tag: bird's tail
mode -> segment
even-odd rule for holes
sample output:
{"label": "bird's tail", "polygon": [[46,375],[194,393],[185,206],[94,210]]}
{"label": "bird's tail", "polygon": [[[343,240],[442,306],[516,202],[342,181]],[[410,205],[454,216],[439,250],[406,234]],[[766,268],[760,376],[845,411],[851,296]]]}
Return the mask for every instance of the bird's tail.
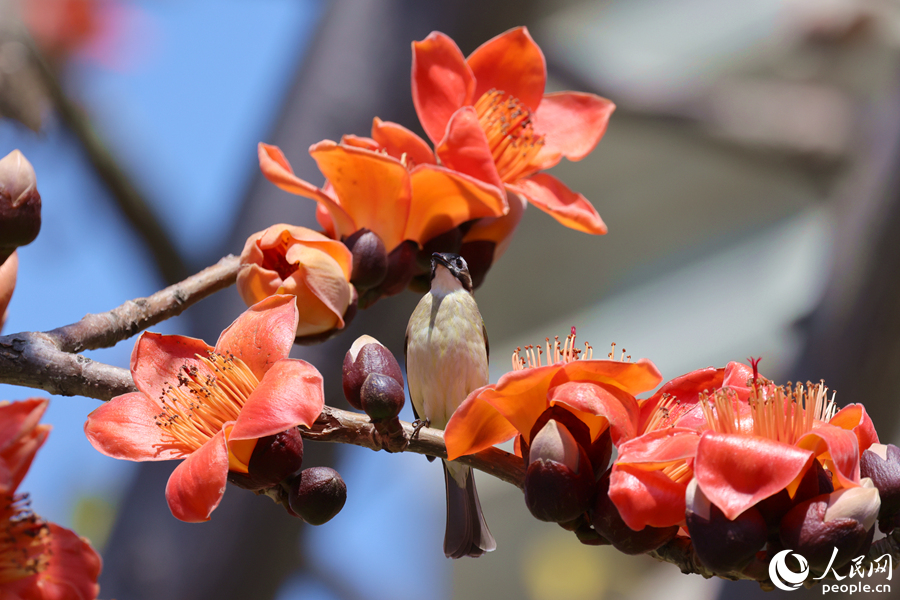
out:
{"label": "bird's tail", "polygon": [[455,463],[451,465],[443,461],[447,500],[447,517],[444,544],[445,555],[450,558],[460,558],[464,556],[476,557],[496,549],[496,543],[485,522],[475,486],[472,468],[463,466]]}

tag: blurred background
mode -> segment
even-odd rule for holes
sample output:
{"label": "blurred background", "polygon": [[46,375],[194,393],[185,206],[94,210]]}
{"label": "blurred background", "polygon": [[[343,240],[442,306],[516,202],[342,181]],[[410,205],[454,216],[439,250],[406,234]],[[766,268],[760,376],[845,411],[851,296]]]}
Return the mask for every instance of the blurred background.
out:
{"label": "blurred background", "polygon": [[[259,0],[252,2],[205,0],[0,0],[0,156],[18,147],[34,165],[44,206],[42,234],[19,252],[19,280],[4,333],[47,330],[151,293],[242,248],[248,235],[279,221],[316,228],[313,202],[280,191],[260,176],[256,155],[259,140],[279,145],[300,177],[318,184],[322,179],[306,149],[318,140],[368,134],[375,115],[421,132],[410,97],[410,43],[437,29],[451,35],[465,53],[511,27],[526,24],[547,57],[550,88],[598,92],[618,104],[604,139],[583,162],[559,164],[552,172],[593,202],[611,231],[599,238],[568,230],[535,208],[528,210],[511,245],[476,294],[494,348],[493,382],[506,371],[512,349],[578,328],[578,337],[601,349],[613,341],[633,356],[653,359],[666,380],[694,369],[762,355],[761,372],[777,381],[825,379],[841,404],[864,401],[884,442],[898,442],[900,338],[900,105],[900,3],[895,0],[622,0],[608,1],[532,0]],[[45,420],[55,428],[20,489],[31,492],[35,512],[89,537],[104,558],[100,597],[123,599],[221,599],[574,598],[757,598],[759,586],[682,576],[674,566],[579,544],[571,533],[531,518],[517,488],[480,475],[480,496],[499,549],[475,561],[443,558],[444,496],[440,468],[417,455],[388,455],[354,447],[308,443],[304,466],[327,464],[338,468],[348,485],[348,504],[334,520],[318,528],[303,525],[269,500],[231,486],[208,524],[188,525],[171,518],[162,491],[175,463],[131,464],[100,456],[85,441],[81,425],[97,400],[54,397]],[[418,297],[408,291],[360,313],[346,332],[324,345],[294,351],[324,372],[327,404],[346,407],[340,388],[340,359],[358,334],[375,335],[401,359],[404,328]],[[244,308],[235,290],[229,288],[154,329],[213,340]],[[127,368],[131,341],[89,355]],[[21,399],[39,393],[0,385],[0,398]],[[21,35],[23,22],[44,59],[38,63]]]}

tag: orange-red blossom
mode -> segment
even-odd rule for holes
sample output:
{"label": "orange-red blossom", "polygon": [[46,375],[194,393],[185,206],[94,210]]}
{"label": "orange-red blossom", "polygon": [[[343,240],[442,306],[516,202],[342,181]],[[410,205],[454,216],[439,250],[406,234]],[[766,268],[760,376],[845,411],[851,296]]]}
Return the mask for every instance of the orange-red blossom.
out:
{"label": "orange-red blossom", "polygon": [[84,426],[88,440],[99,452],[115,458],[137,461],[184,459],[173,472],[166,487],[166,499],[175,518],[190,522],[206,521],[222,499],[229,470],[245,474],[257,440],[301,425],[310,426],[321,412],[324,402],[322,377],[314,367],[305,361],[287,358],[297,329],[298,313],[294,297],[277,294],[252,306],[221,334],[214,348],[195,338],[144,332],[136,343],[131,360],[131,374],[139,391],[119,396],[92,412]]}

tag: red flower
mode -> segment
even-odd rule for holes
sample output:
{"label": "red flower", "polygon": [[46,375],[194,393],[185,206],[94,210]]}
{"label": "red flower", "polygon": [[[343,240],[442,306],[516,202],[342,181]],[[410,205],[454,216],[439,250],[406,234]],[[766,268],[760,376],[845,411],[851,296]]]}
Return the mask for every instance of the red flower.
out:
{"label": "red flower", "polygon": [[666,384],[643,405],[654,409],[650,415],[643,411],[642,434],[622,445],[612,473],[609,495],[627,525],[637,531],[647,525],[664,527],[684,521],[686,487],[694,477],[704,495],[731,520],[760,502],[786,489],[791,499],[816,460],[831,473],[834,490],[860,485],[859,453],[878,439],[873,426],[861,405],[850,405],[835,414],[836,408],[826,397],[824,385],[782,387],[755,376],[746,366],[730,363],[726,369],[707,369],[693,372]]}
{"label": "red flower", "polygon": [[310,152],[327,180],[325,188],[318,188],[296,177],[285,157],[277,147],[260,143],[258,152],[261,170],[267,179],[286,191],[313,199],[318,203],[317,219],[330,237],[340,240],[363,228],[373,231],[381,238],[388,253],[407,239],[421,245],[434,237],[472,219],[501,216],[509,211],[501,190],[476,178],[438,164],[426,142],[402,126],[375,118],[370,139],[345,135],[340,144],[327,140],[311,145]]}
{"label": "red flower", "polygon": [[44,398],[11,403],[0,404],[0,519],[4,533],[0,538],[0,597],[5,599],[54,600],[90,600],[96,598],[99,591],[97,581],[101,568],[101,559],[88,543],[72,531],[44,521],[30,510],[28,495],[15,493],[36,453],[47,437],[50,426],[37,424],[49,403]]}
{"label": "red flower", "polygon": [[305,361],[288,358],[299,320],[294,296],[277,295],[253,305],[222,333],[214,348],[194,338],[145,332],[137,341],[131,359],[131,373],[139,391],[119,396],[90,413],[84,429],[89,441],[101,454],[133,461],[185,459],[171,475],[165,492],[172,515],[186,522],[206,521],[223,496],[229,470],[244,474],[257,440],[302,425],[311,426],[325,405],[320,372]]}
{"label": "red flower", "polygon": [[[593,149],[605,132],[608,120],[615,107],[612,102],[592,94],[573,92],[545,94],[546,70],[544,55],[523,26],[491,39],[465,58],[451,38],[435,31],[422,41],[413,43],[412,92],[417,114],[443,165],[508,190],[524,198],[568,227],[588,233],[605,234],[607,228],[594,208],[582,195],[572,191],[553,176],[538,172],[556,165],[564,157],[578,161]],[[509,223],[493,226],[493,231],[471,230],[465,241],[488,239],[500,244],[517,223],[522,211],[517,209],[506,219]]]}

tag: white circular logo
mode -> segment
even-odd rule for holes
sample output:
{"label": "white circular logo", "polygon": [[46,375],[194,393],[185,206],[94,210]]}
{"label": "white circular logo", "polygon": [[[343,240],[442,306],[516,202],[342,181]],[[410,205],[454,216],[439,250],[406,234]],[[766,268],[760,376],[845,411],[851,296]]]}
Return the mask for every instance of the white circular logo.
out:
{"label": "white circular logo", "polygon": [[800,572],[794,572],[787,566],[786,561],[787,557],[792,554],[792,550],[783,550],[776,554],[770,562],[769,569],[769,576],[774,585],[780,589],[786,591],[793,591],[800,587],[806,579],[809,574],[809,568],[807,560],[802,556],[798,554],[793,554],[797,561],[800,567]]}

